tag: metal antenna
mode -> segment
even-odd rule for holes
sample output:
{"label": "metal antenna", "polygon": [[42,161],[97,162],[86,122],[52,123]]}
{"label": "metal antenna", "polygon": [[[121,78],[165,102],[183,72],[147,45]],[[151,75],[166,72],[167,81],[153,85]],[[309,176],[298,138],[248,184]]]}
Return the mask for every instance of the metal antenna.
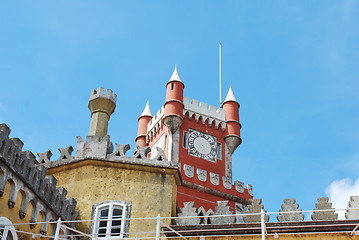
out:
{"label": "metal antenna", "polygon": [[220,100],[219,102],[221,107],[222,101],[222,44],[220,41],[219,46],[219,96]]}

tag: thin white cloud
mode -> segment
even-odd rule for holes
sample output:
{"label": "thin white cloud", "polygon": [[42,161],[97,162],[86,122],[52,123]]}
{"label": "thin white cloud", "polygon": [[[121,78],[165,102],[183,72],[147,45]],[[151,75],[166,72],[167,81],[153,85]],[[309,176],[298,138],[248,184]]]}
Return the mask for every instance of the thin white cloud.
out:
{"label": "thin white cloud", "polygon": [[[350,199],[350,196],[355,196],[359,195],[359,178],[354,181],[354,182],[350,179],[349,178],[345,178],[340,180],[334,181],[326,188],[326,193],[332,203],[334,208],[339,209],[347,208],[348,207],[348,203]],[[338,215],[339,219],[345,219],[345,211],[340,211]]]}

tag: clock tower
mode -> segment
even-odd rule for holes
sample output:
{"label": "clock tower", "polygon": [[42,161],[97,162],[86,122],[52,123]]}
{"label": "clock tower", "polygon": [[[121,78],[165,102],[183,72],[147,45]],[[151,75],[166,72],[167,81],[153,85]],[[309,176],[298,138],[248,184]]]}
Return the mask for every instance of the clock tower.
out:
{"label": "clock tower", "polygon": [[184,208],[184,202],[195,202],[196,206],[206,213],[214,211],[218,201],[229,201],[229,205],[232,210],[241,211],[249,204],[249,199],[253,198],[252,186],[239,181],[232,181],[232,154],[241,143],[239,113],[239,106],[231,87],[222,105],[218,108],[196,100],[187,98],[183,94],[185,85],[180,78],[176,67],[166,86],[166,100],[163,106],[153,117],[147,103],[144,112],[139,119],[139,130],[136,144],[142,146],[149,146],[151,150],[151,156],[155,157],[161,148],[169,160],[179,164],[183,184],[177,188],[177,202],[179,208]]}

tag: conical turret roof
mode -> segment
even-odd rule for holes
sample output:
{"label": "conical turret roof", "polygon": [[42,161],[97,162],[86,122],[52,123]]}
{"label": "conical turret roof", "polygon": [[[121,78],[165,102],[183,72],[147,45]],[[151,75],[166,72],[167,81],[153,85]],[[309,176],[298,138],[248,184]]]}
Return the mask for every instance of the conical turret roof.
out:
{"label": "conical turret roof", "polygon": [[175,66],[175,68],[171,77],[169,81],[169,82],[173,81],[177,81],[182,82],[179,75],[177,68],[177,66]]}
{"label": "conical turret roof", "polygon": [[228,91],[227,95],[223,103],[230,101],[234,101],[237,102],[236,98],[235,98],[231,85]]}
{"label": "conical turret roof", "polygon": [[149,101],[148,102],[147,100],[146,105],[140,117],[147,116],[153,117],[152,116],[152,112],[150,108]]}

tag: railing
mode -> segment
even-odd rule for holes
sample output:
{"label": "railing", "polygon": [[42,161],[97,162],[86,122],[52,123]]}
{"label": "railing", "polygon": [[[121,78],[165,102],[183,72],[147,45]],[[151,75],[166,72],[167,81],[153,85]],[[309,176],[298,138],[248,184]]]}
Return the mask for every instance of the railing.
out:
{"label": "railing", "polygon": [[[208,224],[181,226],[172,224],[178,219],[203,218],[203,216],[169,217],[162,217],[159,215],[153,218],[134,218],[122,219],[122,221],[130,221],[130,228],[141,225],[152,226],[153,231],[139,231],[140,229],[131,232],[121,233],[127,235],[126,239],[153,239],[157,240],[164,239],[187,239],[194,237],[201,240],[208,236],[215,237],[223,237],[245,235],[249,235],[261,236],[261,240],[266,240],[269,235],[279,239],[279,235],[298,234],[333,233],[348,233],[351,235],[359,235],[359,218],[355,220],[316,221],[288,222],[266,222],[266,216],[299,213],[330,212],[346,211],[351,210],[359,210],[359,208],[347,208],[345,209],[309,210],[308,211],[268,212],[268,213],[263,210],[259,213],[248,213],[234,214],[229,216],[241,217],[246,216],[260,216],[260,222],[254,223],[239,223],[216,225]],[[16,223],[9,225],[1,225],[0,229],[4,229],[8,226],[14,226],[17,232],[24,234],[29,234],[33,238],[41,237],[43,239],[64,240],[73,239],[79,237],[87,237],[94,240],[116,240],[121,238],[109,235],[99,238],[95,234],[85,233],[69,226],[73,223],[78,224],[98,222],[100,220],[84,220],[62,221],[59,219],[55,222]],[[45,224],[56,225],[54,233],[50,235],[36,234],[32,232],[21,231],[16,228],[22,225],[38,225]],[[214,218],[228,217],[228,215],[210,215]]]}

